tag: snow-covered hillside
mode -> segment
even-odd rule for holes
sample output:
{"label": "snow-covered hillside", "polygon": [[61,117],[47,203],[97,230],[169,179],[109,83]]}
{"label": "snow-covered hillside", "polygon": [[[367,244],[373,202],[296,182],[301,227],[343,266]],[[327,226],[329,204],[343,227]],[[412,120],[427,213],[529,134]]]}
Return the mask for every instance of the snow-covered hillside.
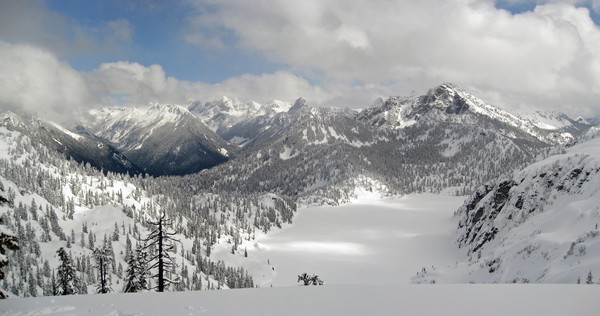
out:
{"label": "snow-covered hillside", "polygon": [[[173,257],[177,267],[169,273],[181,280],[174,290],[244,287],[253,287],[252,277],[244,268],[228,266],[245,261],[244,251],[256,235],[290,222],[295,211],[295,204],[272,194],[254,196],[210,194],[184,196],[174,190],[174,186],[150,178],[130,177],[109,172],[106,175],[90,167],[66,160],[58,153],[32,140],[21,132],[0,127],[0,215],[6,228],[16,234],[21,250],[7,252],[9,265],[5,267],[6,277],[0,285],[11,296],[39,296],[53,294],[53,272],[58,264],[56,252],[61,247],[66,249],[77,272],[76,293],[92,293],[96,291],[97,269],[92,252],[99,248],[110,248],[112,289],[117,292],[122,291],[129,257],[153,227],[147,221],[156,218],[159,213],[166,213],[173,221],[171,228],[181,243],[177,243]],[[216,260],[212,252],[226,252]]]}
{"label": "snow-covered hillside", "polygon": [[467,251],[468,258],[454,266],[442,268],[437,272],[420,274],[415,280],[419,282],[437,281],[446,282],[546,282],[568,283],[585,282],[589,277],[596,284],[600,275],[600,231],[598,225],[600,221],[600,134],[595,130],[584,137],[556,149],[546,158],[529,166],[509,177],[483,185],[474,193],[456,213],[459,222],[458,235],[459,246]]}
{"label": "snow-covered hillside", "polygon": [[88,163],[93,167],[99,170],[135,175],[141,173],[141,170],[116,148],[109,143],[89,133],[80,126],[73,131],[53,122],[34,117],[24,115],[20,116],[11,112],[7,112],[0,115],[0,125],[12,130],[19,131],[36,142],[42,143],[45,147],[62,153],[67,158],[72,159],[80,163]]}

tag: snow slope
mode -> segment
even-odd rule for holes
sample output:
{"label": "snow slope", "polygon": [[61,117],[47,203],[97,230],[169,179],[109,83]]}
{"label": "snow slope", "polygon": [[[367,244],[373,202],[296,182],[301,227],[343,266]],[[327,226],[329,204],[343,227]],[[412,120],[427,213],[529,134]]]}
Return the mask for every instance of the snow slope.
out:
{"label": "snow slope", "polygon": [[541,282],[568,283],[585,282],[589,273],[596,284],[600,273],[600,231],[598,227],[600,220],[600,133],[594,132],[583,138],[557,149],[556,153],[515,173],[510,177],[480,187],[457,212],[459,246],[467,250],[469,257],[454,267],[448,267],[446,271],[421,276],[418,282],[434,280],[446,282]]}
{"label": "snow slope", "polygon": [[0,302],[0,315],[22,316],[29,315],[227,315],[424,315],[459,315],[463,316],[526,315],[595,315],[600,307],[600,287],[595,286],[535,285],[421,285],[369,286],[346,285],[342,286],[293,287],[170,293],[151,293],[117,294],[11,299]]}

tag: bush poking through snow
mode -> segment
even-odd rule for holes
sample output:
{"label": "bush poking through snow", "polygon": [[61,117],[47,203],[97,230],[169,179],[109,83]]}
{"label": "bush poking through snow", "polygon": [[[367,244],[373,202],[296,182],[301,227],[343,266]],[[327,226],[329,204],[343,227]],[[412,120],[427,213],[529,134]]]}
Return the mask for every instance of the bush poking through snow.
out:
{"label": "bush poking through snow", "polygon": [[323,280],[320,279],[318,275],[308,275],[307,273],[303,273],[299,275],[298,274],[298,279],[297,283],[302,281],[304,286],[313,285],[322,285],[324,284]]}

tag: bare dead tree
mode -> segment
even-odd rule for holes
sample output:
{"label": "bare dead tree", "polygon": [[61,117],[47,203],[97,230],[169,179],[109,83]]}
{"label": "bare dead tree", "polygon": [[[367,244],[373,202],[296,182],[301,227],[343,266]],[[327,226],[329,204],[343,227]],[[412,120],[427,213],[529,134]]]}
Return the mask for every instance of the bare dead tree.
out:
{"label": "bare dead tree", "polygon": [[143,249],[148,251],[151,254],[149,260],[148,270],[157,269],[157,272],[150,276],[157,280],[157,286],[153,287],[155,289],[159,292],[163,292],[169,285],[178,283],[177,279],[173,280],[169,275],[171,270],[175,267],[175,259],[170,255],[175,253],[175,248],[174,244],[180,241],[174,238],[175,233],[167,230],[172,224],[172,220],[166,217],[166,214],[161,213],[159,219],[155,221],[148,220],[147,223],[156,227],[144,240],[145,245]]}

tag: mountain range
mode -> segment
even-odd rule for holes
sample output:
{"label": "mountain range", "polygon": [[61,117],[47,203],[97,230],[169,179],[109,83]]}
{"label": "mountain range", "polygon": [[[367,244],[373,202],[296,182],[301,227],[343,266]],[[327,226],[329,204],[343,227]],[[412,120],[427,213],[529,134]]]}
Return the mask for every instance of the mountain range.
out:
{"label": "mountain range", "polygon": [[[113,247],[112,280],[124,283],[123,269],[134,240],[139,242],[152,228],[148,221],[165,212],[173,221],[172,229],[182,242],[176,256],[183,281],[177,290],[244,287],[253,286],[252,278],[241,266],[247,263],[245,247],[254,247],[255,236],[292,223],[298,205],[336,205],[353,201],[359,192],[369,191],[389,195],[444,191],[469,196],[457,213],[456,251],[465,255],[457,265],[417,274],[414,282],[574,282],[600,261],[597,221],[598,128],[592,120],[572,119],[561,113],[512,114],[484,102],[456,85],[442,84],[419,96],[381,98],[363,110],[312,107],[302,97],[291,104],[275,100],[264,105],[227,98],[208,102],[191,102],[187,105],[158,104],[136,107],[109,107],[90,109],[71,129],[38,117],[3,112],[0,121],[0,217],[23,244],[23,251],[9,254],[8,280],[2,287],[18,296],[32,296],[51,293],[51,271],[58,263],[54,254],[59,246],[69,248],[85,285],[95,284],[95,276],[89,262],[96,245]],[[231,255],[210,256],[215,249]],[[93,293],[81,284],[80,293]]]}
{"label": "mountain range", "polygon": [[[514,115],[486,103],[469,93],[451,84],[443,84],[420,96],[394,97],[376,100],[373,105],[361,111],[311,107],[301,98],[292,105],[277,100],[263,105],[253,102],[243,102],[225,97],[219,100],[204,102],[193,101],[186,106],[167,104],[154,104],[138,107],[108,107],[92,109],[78,118],[79,123],[71,130],[36,117],[26,124],[27,117],[20,118],[12,113],[5,116],[5,124],[37,136],[48,146],[61,152],[79,162],[89,162],[92,166],[106,171],[156,176],[193,174],[242,157],[268,157],[279,154],[281,161],[303,156],[316,148],[323,149],[342,146],[360,148],[344,154],[349,156],[362,155],[370,151],[391,151],[388,156],[403,158],[414,155],[425,145],[429,150],[434,146],[437,157],[433,162],[440,162],[445,158],[451,161],[461,150],[478,149],[478,144],[487,143],[489,150],[499,147],[522,152],[499,158],[520,161],[536,153],[532,150],[563,143],[586,132],[592,125],[582,118],[572,119],[561,113],[533,113],[524,117]],[[379,157],[358,157],[369,165]],[[355,160],[358,169],[373,169]],[[498,146],[488,144],[496,141]]]}

